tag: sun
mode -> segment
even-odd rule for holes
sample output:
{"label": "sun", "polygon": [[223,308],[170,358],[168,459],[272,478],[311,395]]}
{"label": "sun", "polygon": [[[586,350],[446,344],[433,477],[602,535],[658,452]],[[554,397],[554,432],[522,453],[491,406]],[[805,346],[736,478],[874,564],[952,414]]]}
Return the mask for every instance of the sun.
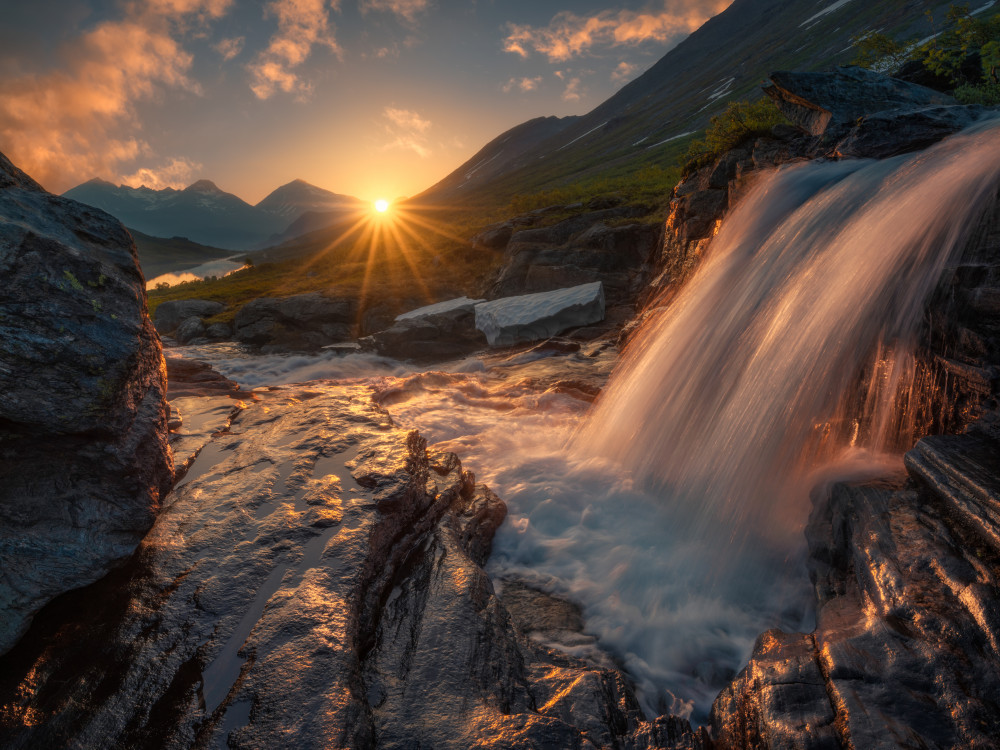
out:
{"label": "sun", "polygon": [[383,199],[377,199],[374,203],[375,210],[379,213],[385,213],[388,209],[390,204],[387,200]]}

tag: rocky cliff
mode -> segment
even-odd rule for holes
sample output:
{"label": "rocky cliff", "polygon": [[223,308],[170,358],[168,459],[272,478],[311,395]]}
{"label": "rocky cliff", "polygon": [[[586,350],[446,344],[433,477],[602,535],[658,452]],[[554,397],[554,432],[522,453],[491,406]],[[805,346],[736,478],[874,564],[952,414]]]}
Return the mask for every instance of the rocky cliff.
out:
{"label": "rocky cliff", "polygon": [[147,313],[144,285],[132,240],[120,223],[101,211],[49,194],[0,154],[0,376],[0,653],[7,651],[25,630],[34,612],[59,593],[91,583],[132,552],[153,521],[172,476],[171,456],[166,440],[165,374],[159,341]]}

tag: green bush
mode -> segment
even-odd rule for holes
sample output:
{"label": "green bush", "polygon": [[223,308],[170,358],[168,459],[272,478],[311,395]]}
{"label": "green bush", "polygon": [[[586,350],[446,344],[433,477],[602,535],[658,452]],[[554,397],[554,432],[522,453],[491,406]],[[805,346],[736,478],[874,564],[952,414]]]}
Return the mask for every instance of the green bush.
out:
{"label": "green bush", "polygon": [[712,118],[703,138],[692,141],[683,160],[682,174],[685,176],[710,163],[727,151],[751,139],[770,134],[775,125],[788,122],[769,98],[763,98],[753,102],[744,101],[730,102],[724,112]]}
{"label": "green bush", "polygon": [[851,41],[856,50],[855,56],[851,61],[854,65],[883,72],[895,71],[900,65],[908,59],[912,45],[895,41],[886,34],[878,32],[866,32],[852,37]]}

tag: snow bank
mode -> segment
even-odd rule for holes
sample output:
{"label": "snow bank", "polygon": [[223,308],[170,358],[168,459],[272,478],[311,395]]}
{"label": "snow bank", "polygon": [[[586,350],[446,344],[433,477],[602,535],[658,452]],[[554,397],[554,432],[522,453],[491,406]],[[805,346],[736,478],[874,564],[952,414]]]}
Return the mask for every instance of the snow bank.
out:
{"label": "snow bank", "polygon": [[475,326],[485,335],[490,346],[496,347],[507,346],[551,337],[568,329],[600,322],[605,316],[605,300],[602,282],[598,281],[578,286],[547,292],[504,298],[475,305]]}

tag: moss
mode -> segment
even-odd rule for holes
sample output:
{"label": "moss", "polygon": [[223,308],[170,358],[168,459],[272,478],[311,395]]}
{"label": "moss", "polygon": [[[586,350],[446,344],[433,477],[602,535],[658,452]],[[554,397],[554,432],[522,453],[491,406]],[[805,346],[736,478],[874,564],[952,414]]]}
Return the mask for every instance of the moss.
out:
{"label": "moss", "polygon": [[83,286],[73,273],[66,268],[63,273],[63,277],[70,283],[71,287],[77,291],[83,292],[85,290]]}
{"label": "moss", "polygon": [[94,313],[100,313],[103,309],[103,305],[99,300],[95,299],[90,300]]}

